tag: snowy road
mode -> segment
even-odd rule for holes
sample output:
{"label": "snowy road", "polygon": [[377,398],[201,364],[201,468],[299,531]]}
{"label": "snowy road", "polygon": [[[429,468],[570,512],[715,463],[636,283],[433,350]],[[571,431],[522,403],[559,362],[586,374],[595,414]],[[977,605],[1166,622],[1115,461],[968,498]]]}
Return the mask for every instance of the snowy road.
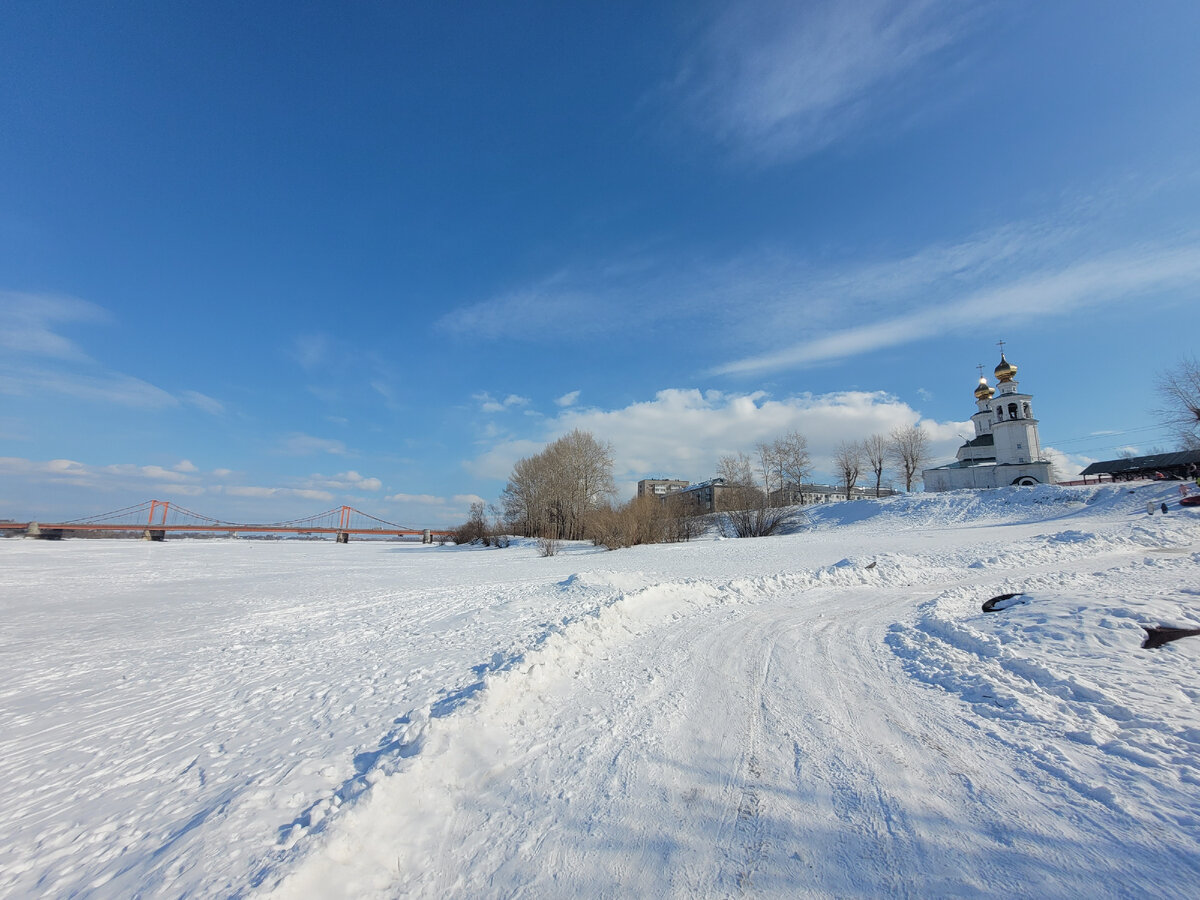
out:
{"label": "snowy road", "polygon": [[[170,896],[261,891],[286,896],[1181,896],[1200,880],[1199,638],[1143,652],[1141,623],[1197,624],[1198,518],[1145,517],[1142,500],[1111,491],[1085,507],[1086,492],[976,509],[943,498],[864,517],[859,503],[825,511],[808,531],[787,537],[536,557],[532,551],[414,551],[378,546],[61,546],[57,569],[28,541],[0,547],[31,587],[25,600],[6,597],[2,660],[31,662],[4,696],[1,774],[13,785],[0,884],[7,893]],[[980,600],[1019,588],[1030,601],[1001,614],[983,615]],[[55,598],[74,619],[32,613]],[[103,597],[81,604],[78,589],[100,585]],[[70,637],[53,652],[34,650],[53,635]],[[178,605],[162,612],[164,590]]]}

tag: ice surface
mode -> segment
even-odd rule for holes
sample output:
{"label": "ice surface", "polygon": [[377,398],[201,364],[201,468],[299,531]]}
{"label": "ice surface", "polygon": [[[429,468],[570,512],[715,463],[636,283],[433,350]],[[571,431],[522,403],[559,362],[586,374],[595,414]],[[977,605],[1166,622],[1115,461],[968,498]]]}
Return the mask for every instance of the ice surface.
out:
{"label": "ice surface", "polygon": [[[280,897],[699,896],[1179,896],[1193,891],[1200,871],[1200,637],[1143,651],[1144,625],[1200,627],[1200,509],[1147,515],[1146,502],[1172,501],[1168,486],[1142,485],[918,495],[811,508],[795,534],[755,540],[711,540],[608,552],[577,544],[545,559],[529,544],[498,551],[373,543],[0,541],[0,778],[7,789],[0,825],[0,893],[6,896],[161,897],[267,894]],[[1014,591],[1030,602],[988,615],[981,602]]]}

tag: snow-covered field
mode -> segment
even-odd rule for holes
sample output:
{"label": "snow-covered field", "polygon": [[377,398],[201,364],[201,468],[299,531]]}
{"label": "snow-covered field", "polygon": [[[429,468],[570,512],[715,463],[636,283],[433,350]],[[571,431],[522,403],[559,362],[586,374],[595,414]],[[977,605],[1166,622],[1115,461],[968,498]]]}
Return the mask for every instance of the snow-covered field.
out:
{"label": "snow-covered field", "polygon": [[[759,540],[710,540],[609,552],[578,545],[545,559],[531,545],[495,550],[368,543],[213,541],[0,541],[0,892],[6,896],[549,897],[574,896],[1198,896],[1200,888],[1200,636],[1143,651],[1144,624],[1200,627],[1200,510],[1178,509],[1173,484],[911,496],[817,508],[797,533]],[[982,601],[1010,591],[1026,602],[984,615]],[[1146,515],[1147,500],[1172,502],[1170,514]]]}

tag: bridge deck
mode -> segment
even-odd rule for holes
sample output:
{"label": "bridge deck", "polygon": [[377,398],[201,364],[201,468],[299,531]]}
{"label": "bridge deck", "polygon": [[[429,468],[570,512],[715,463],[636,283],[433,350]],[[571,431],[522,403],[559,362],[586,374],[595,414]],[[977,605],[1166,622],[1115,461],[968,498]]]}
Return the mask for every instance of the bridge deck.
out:
{"label": "bridge deck", "polygon": [[[259,525],[163,525],[142,523],[138,524],[82,524],[37,522],[39,529],[61,531],[136,531],[189,532],[327,534],[344,533],[362,535],[423,535],[425,530],[409,529],[378,529],[327,527],[306,527]],[[27,531],[33,522],[19,523],[0,523],[0,530]],[[453,533],[448,530],[429,529],[430,535],[445,535]]]}

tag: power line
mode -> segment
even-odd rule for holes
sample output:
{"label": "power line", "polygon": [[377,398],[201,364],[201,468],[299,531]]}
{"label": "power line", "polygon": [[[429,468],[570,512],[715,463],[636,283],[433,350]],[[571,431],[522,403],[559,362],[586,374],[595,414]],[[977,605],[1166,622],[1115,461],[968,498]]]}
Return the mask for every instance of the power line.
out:
{"label": "power line", "polygon": [[1148,432],[1158,432],[1169,435],[1171,429],[1160,425],[1156,425],[1090,435],[1062,440],[1045,439],[1043,443],[1057,447],[1086,442],[1096,442],[1127,435],[1133,435]]}

